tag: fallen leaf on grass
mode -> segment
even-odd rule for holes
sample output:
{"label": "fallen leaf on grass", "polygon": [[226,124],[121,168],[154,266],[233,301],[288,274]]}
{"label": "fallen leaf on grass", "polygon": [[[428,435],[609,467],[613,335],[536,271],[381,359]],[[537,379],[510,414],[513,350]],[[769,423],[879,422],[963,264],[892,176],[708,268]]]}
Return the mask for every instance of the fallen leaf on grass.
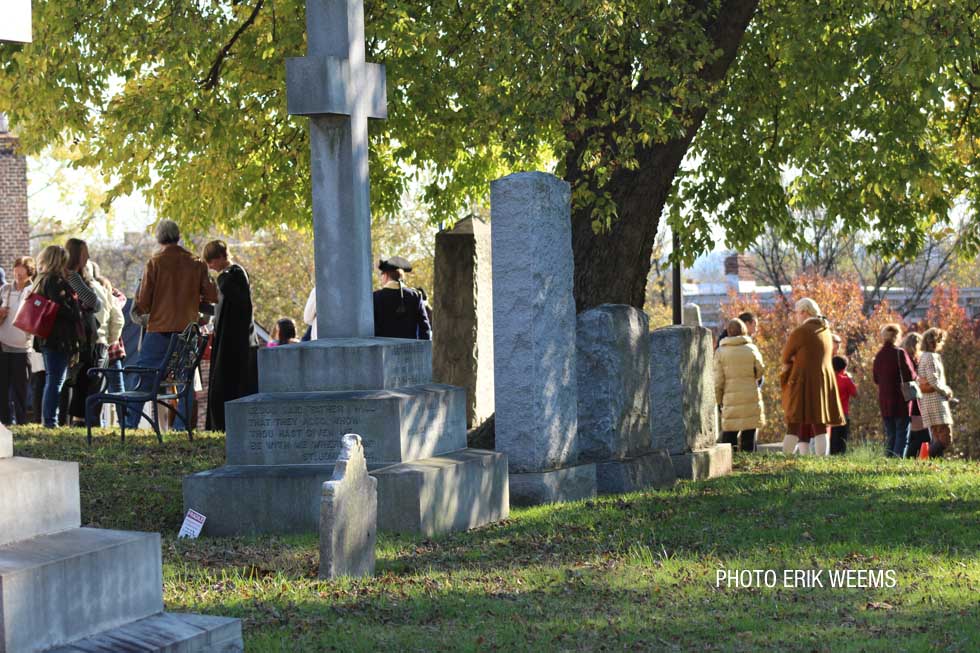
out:
{"label": "fallen leaf on grass", "polygon": [[890,610],[895,609],[893,605],[887,602],[876,602],[868,602],[865,606],[867,610]]}

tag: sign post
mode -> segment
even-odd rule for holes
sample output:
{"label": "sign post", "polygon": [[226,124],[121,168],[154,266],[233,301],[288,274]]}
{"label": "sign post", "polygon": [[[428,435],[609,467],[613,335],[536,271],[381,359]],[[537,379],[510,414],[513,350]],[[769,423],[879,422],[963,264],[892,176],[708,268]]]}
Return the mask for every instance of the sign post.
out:
{"label": "sign post", "polygon": [[0,5],[0,42],[30,43],[32,39],[32,25],[30,0],[1,0]]}

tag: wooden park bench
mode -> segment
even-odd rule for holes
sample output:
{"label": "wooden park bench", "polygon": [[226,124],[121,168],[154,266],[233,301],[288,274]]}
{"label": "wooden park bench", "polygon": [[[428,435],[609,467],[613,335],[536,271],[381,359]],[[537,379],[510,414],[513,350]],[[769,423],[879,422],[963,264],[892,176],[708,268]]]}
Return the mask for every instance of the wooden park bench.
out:
{"label": "wooden park bench", "polygon": [[[159,443],[163,442],[159,421],[158,406],[164,406],[182,419],[187,428],[189,440],[193,439],[192,413],[195,374],[206,349],[208,338],[197,324],[190,324],[181,334],[172,336],[162,366],[158,368],[127,366],[121,370],[110,368],[94,368],[88,371],[91,378],[102,383],[102,391],[87,398],[86,406],[87,439],[90,446],[92,424],[103,404],[114,404],[121,417],[120,424],[122,441],[125,442],[125,422],[126,406],[134,404],[140,406],[142,416],[148,420],[156,433]],[[112,374],[124,374],[128,385],[135,379],[133,386],[120,393],[108,392],[105,380]],[[185,399],[188,414],[184,415],[178,408],[181,397]],[[142,408],[147,402],[153,407],[148,415]]]}

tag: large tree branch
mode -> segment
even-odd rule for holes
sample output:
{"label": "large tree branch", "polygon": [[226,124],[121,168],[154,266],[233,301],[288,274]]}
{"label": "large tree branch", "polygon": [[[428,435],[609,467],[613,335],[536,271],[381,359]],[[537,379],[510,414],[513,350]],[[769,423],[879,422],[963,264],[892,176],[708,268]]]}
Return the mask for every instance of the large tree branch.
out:
{"label": "large tree branch", "polygon": [[220,80],[221,69],[225,60],[229,55],[233,47],[237,41],[242,35],[255,21],[263,5],[265,0],[257,0],[257,1],[251,13],[244,23],[238,28],[227,43],[222,47],[214,61],[206,78],[201,84],[203,90],[212,90],[216,88]]}

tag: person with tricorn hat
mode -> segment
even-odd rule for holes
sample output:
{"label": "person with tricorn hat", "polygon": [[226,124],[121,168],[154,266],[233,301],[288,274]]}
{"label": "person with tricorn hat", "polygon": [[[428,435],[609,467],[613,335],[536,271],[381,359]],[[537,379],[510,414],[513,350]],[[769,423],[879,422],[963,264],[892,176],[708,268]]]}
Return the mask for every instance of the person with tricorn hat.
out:
{"label": "person with tricorn hat", "polygon": [[421,294],[415,290],[406,286],[403,281],[405,273],[412,271],[411,263],[401,257],[396,256],[380,260],[378,267],[381,273],[382,288],[373,293],[375,336],[410,339],[431,340],[431,327]]}

